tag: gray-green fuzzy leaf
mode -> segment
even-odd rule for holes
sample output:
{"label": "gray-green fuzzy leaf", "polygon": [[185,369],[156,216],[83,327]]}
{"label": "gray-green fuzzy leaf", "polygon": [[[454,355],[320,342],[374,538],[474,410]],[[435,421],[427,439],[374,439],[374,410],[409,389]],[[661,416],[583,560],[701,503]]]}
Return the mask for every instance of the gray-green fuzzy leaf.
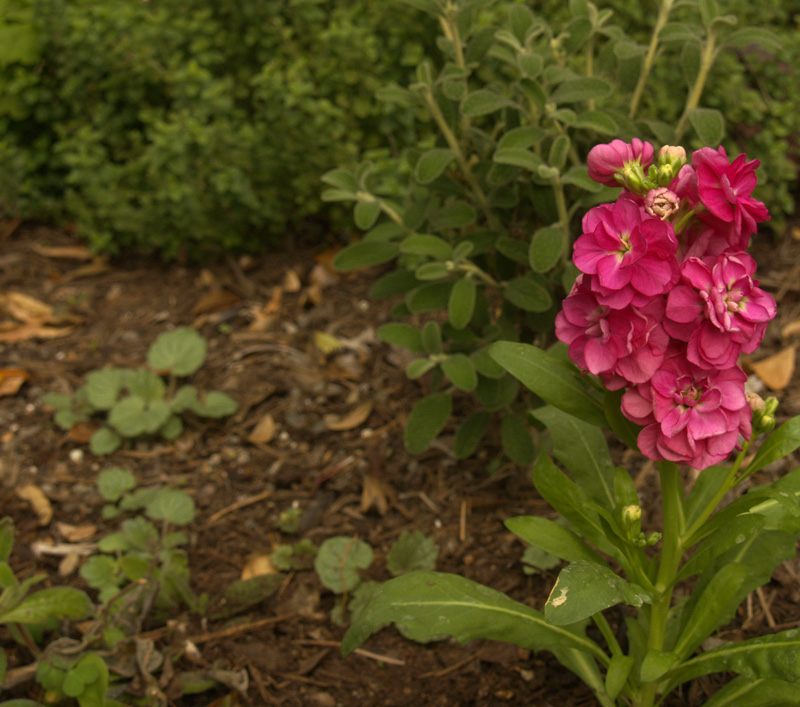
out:
{"label": "gray-green fuzzy leaf", "polygon": [[207,341],[196,331],[188,327],[180,327],[172,331],[162,333],[151,346],[147,355],[148,364],[155,370],[169,372],[177,376],[187,376],[198,370],[205,360],[207,351]]}

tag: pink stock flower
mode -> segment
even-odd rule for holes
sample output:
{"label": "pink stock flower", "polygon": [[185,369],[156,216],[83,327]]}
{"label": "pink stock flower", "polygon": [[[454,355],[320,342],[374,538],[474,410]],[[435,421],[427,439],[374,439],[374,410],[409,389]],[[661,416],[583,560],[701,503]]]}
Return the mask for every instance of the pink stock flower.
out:
{"label": "pink stock flower", "polygon": [[672,337],[687,342],[687,359],[698,366],[708,369],[734,367],[740,353],[753,353],[761,343],[768,323],[776,315],[775,299],[758,287],[758,280],[753,279],[757,264],[747,253],[722,253],[704,261],[695,257],[688,258],[681,267],[682,284],[678,285],[668,294],[664,326]]}
{"label": "pink stock flower", "polygon": [[680,199],[676,194],[665,187],[659,187],[648,192],[644,200],[644,206],[645,212],[649,215],[660,219],[665,220],[678,211],[680,207]]}
{"label": "pink stock flower", "polygon": [[611,143],[597,145],[590,150],[587,159],[587,164],[590,178],[606,186],[619,187],[622,182],[615,177],[621,173],[629,163],[640,163],[645,173],[654,160],[654,146],[635,137],[630,144],[616,138]]}
{"label": "pink stock flower", "polygon": [[595,294],[586,283],[589,276],[581,275],[556,318],[556,336],[569,345],[570,358],[582,369],[603,377],[609,389],[616,390],[628,385],[648,381],[664,360],[670,339],[660,324],[664,313],[664,298],[655,298],[641,308],[629,307],[623,310],[614,310],[599,303]]}
{"label": "pink stock flower", "polygon": [[615,309],[622,309],[631,304],[640,307],[648,303],[653,297],[668,292],[679,279],[678,265],[675,256],[678,244],[672,226],[668,223],[647,215],[639,205],[627,199],[620,199],[612,204],[602,204],[590,210],[583,219],[583,233],[574,244],[574,263],[582,271],[593,276],[589,282],[600,303]]}
{"label": "pink stock flower", "polygon": [[699,200],[712,215],[724,222],[732,225],[736,240],[756,232],[758,223],[770,219],[766,205],[750,196],[757,183],[755,171],[760,164],[759,160],[746,161],[746,155],[741,154],[731,163],[723,146],[716,150],[706,147],[693,152],[692,163],[697,176],[697,188]]}
{"label": "pink stock flower", "polygon": [[622,399],[622,413],[643,428],[638,437],[639,448],[648,458],[687,464],[697,469],[702,469],[725,460],[737,446],[740,435],[749,440],[751,433],[751,411],[744,392],[745,374],[738,366],[717,371],[704,370],[689,362],[679,347],[675,347],[661,367],[648,382],[636,386],[625,392]]}

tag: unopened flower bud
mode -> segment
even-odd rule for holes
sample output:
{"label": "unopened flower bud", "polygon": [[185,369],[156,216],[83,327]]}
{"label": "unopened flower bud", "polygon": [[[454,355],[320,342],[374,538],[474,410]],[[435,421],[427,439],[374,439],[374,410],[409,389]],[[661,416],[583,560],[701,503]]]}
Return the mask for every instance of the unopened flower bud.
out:
{"label": "unopened flower bud", "polygon": [[645,542],[647,546],[653,546],[659,542],[662,536],[661,533],[656,532],[652,532],[646,537]]}
{"label": "unopened flower bud", "polygon": [[624,524],[629,526],[638,521],[641,520],[642,514],[642,510],[640,506],[636,505],[630,505],[622,508],[622,520]]}
{"label": "unopened flower bud", "polygon": [[665,186],[669,185],[680,170],[687,162],[685,149],[680,146],[673,146],[665,145],[659,151],[657,161],[657,174],[656,181],[661,186]]}
{"label": "unopened flower bud", "polygon": [[753,436],[772,431],[776,423],[775,415],[778,405],[778,401],[776,397],[771,397],[764,401],[759,395],[749,392],[745,394],[749,405],[753,413],[752,418],[752,432]]}
{"label": "unopened flower bud", "polygon": [[753,413],[758,413],[763,412],[766,408],[765,402],[761,396],[754,392],[747,391],[746,394],[746,399],[750,408]]}
{"label": "unopened flower bud", "polygon": [[681,203],[680,199],[676,194],[665,187],[659,187],[649,191],[645,198],[644,208],[647,213],[662,220],[666,220],[673,214],[679,210]]}

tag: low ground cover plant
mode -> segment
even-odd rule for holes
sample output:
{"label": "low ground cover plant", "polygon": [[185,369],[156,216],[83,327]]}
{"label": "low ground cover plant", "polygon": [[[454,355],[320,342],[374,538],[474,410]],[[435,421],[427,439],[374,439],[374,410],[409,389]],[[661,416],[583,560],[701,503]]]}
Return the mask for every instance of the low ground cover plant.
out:
{"label": "low ground cover plant", "polygon": [[192,384],[179,385],[178,381],[195,373],[205,361],[208,343],[197,331],[187,327],[180,327],[172,331],[162,333],[151,346],[147,355],[148,368],[106,368],[88,373],[86,382],[71,395],[52,393],[44,396],[43,402],[55,409],[54,422],[67,432],[80,423],[100,424],[90,437],[89,444],[91,451],[98,455],[110,454],[121,446],[124,441],[159,436],[167,440],[175,439],[184,431],[183,414],[190,412],[200,417],[221,418],[233,414],[239,405],[227,394],[213,390],[202,393]]}
{"label": "low ground cover plant", "polygon": [[[393,312],[397,321],[381,326],[378,337],[420,355],[406,368],[410,379],[425,378],[429,392],[411,411],[405,431],[405,447],[415,454],[425,450],[455,415],[459,422],[453,449],[459,458],[474,454],[494,419],[500,422],[500,437],[505,455],[517,463],[531,463],[536,449],[526,434],[525,410],[537,401],[488,353],[496,341],[536,341],[545,348],[554,342],[555,317],[578,272],[569,257],[579,213],[615,197],[611,184],[591,179],[584,162],[589,149],[606,136],[657,138],[666,145],[688,136],[703,144],[718,144],[726,132],[723,113],[700,104],[715,58],[743,46],[777,46],[769,31],[741,26],[712,0],[701,1],[686,14],[673,0],[661,0],[649,42],[628,33],[611,10],[583,0],[573,0],[550,17],[523,4],[511,4],[504,19],[487,24],[480,11],[485,3],[422,0],[411,3],[439,21],[441,60],[422,62],[410,87],[387,86],[377,96],[390,104],[424,110],[437,136],[378,164],[365,160],[357,169],[335,169],[322,178],[331,187],[321,195],[328,201],[354,202],[354,222],[366,234],[339,254],[334,264],[343,270],[391,262],[390,270],[372,286],[372,297],[403,296]],[[668,63],[675,54],[686,57],[682,79],[670,92],[672,122],[647,98],[659,58]]]}
{"label": "low ground cover plant", "polygon": [[[775,427],[776,400],[746,394],[738,355],[755,350],[775,312],[775,300],[757,286],[755,261],[745,252],[751,236],[769,216],[766,206],[752,196],[758,162],[705,146],[688,156],[683,148],[666,146],[657,152],[649,142],[635,139],[599,145],[589,153],[588,174],[597,181],[622,190],[614,203],[595,206],[583,216],[582,233],[574,245],[574,262],[581,272],[555,321],[559,344],[547,351],[527,343],[497,342],[489,352],[494,360],[547,404],[528,413],[549,430],[553,452],[540,451],[531,472],[535,487],[566,523],[531,516],[509,519],[506,527],[532,546],[566,562],[541,612],[457,575],[416,571],[380,586],[354,618],[342,647],[347,654],[383,625],[394,621],[410,639],[427,640],[446,634],[462,642],[481,637],[506,641],[528,649],[548,650],[592,688],[601,706],[653,707],[685,682],[716,671],[739,675],[705,703],[714,707],[797,704],[800,673],[800,633],[795,629],[702,649],[707,638],[730,621],[746,595],[768,582],[776,565],[795,556],[800,532],[800,466],[772,484],[752,484],[752,475],[800,447],[800,416]],[[613,463],[604,429],[658,464],[663,524],[657,531],[645,517],[629,470]],[[746,494],[721,507],[724,496],[750,479]],[[681,464],[699,471],[693,486],[684,488]],[[601,632],[601,642],[586,634],[590,621]],[[607,611],[621,604],[630,607],[624,614]]]}

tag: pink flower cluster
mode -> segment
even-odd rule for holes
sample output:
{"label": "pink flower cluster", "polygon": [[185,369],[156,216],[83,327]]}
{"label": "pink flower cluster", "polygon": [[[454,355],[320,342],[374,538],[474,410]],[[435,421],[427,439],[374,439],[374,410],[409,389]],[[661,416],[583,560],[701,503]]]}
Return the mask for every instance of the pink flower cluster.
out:
{"label": "pink flower cluster", "polygon": [[582,271],[556,319],[556,336],[569,345],[569,354],[580,368],[601,377],[610,390],[626,389],[622,399],[622,414],[643,427],[638,438],[640,450],[651,459],[685,463],[699,470],[723,461],[751,432],[751,412],[744,390],[746,375],[736,363],[740,354],[755,351],[776,311],[774,298],[758,287],[755,262],[745,251],[758,223],[770,218],[765,205],[752,197],[759,160],[747,161],[744,154],[731,161],[722,147],[696,150],[688,163],[684,148],[664,146],[656,156],[653,146],[638,139],[629,144],[616,140],[592,149],[588,158],[589,175],[600,183],[624,188],[616,202],[593,207],[582,220],[582,234],[574,245],[574,264]]}

